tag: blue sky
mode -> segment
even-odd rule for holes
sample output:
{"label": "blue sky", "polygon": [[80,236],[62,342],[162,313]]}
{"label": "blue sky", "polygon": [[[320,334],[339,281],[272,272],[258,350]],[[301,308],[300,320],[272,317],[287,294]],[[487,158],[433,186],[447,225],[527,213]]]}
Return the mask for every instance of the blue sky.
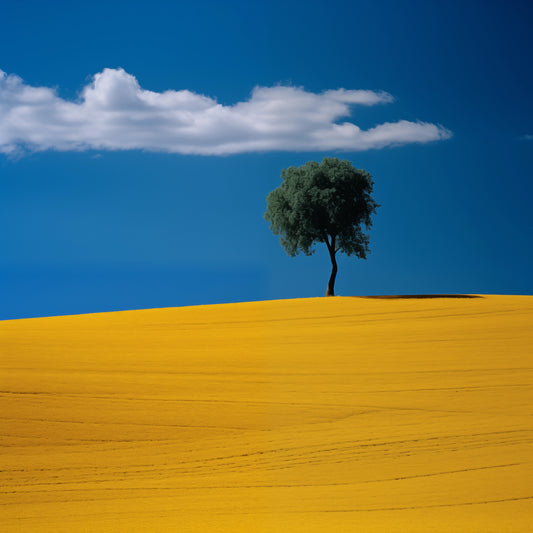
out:
{"label": "blue sky", "polygon": [[226,2],[24,2],[0,0],[0,68],[3,72],[0,116],[0,319],[157,307],[324,295],[330,268],[326,251],[318,247],[315,256],[288,258],[263,219],[266,194],[280,183],[280,169],[329,156],[344,158],[374,175],[376,200],[381,204],[371,231],[371,256],[365,261],[341,257],[336,289],[339,295],[427,293],[488,293],[533,294],[532,212],[533,92],[531,24],[533,9],[529,2],[388,1]]}

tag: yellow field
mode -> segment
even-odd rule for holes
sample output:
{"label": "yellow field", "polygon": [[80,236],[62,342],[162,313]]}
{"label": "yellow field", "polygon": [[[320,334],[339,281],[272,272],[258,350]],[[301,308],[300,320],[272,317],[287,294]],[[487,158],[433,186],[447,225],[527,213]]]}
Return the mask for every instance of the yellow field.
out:
{"label": "yellow field", "polygon": [[320,298],[122,312],[0,322],[0,451],[0,531],[65,531],[383,532],[533,532],[533,296],[489,296],[477,298],[389,299]]}

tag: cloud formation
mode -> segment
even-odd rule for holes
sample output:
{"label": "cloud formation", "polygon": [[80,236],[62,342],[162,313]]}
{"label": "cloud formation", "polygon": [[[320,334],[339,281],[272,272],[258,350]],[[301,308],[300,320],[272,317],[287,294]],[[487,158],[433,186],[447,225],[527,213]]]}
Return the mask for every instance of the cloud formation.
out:
{"label": "cloud formation", "polygon": [[352,105],[369,106],[392,102],[393,98],[389,93],[366,90],[330,90],[317,94],[293,86],[256,87],[248,100],[229,106],[219,104],[215,99],[186,90],[170,90],[160,93],[142,89],[135,77],[119,69],[106,69],[95,75],[91,83],[84,87],[77,101],[61,99],[53,88],[28,86],[17,75],[8,75],[0,70],[0,153],[15,153],[20,150],[126,150],[137,149],[185,154],[220,155],[259,151],[318,151],[325,150],[358,151],[412,143],[422,143],[449,138],[452,133],[442,126],[424,122],[399,121],[383,123],[364,131],[352,122],[338,122],[341,118],[350,116]]}

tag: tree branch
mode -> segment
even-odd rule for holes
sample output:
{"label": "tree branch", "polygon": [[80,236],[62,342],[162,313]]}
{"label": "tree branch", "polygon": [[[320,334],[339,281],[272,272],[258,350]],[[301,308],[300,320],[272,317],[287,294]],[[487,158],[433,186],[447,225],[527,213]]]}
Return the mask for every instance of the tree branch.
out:
{"label": "tree branch", "polygon": [[331,251],[331,245],[329,240],[328,239],[328,234],[324,232],[323,237],[329,251]]}
{"label": "tree branch", "polygon": [[336,237],[335,235],[331,235],[331,239],[330,252],[334,255],[335,255],[337,251],[335,248],[336,241]]}

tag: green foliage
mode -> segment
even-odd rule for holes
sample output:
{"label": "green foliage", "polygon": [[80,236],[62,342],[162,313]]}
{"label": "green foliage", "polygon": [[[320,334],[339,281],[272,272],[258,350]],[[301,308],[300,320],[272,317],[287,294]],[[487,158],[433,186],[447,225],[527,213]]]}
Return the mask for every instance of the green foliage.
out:
{"label": "green foliage", "polygon": [[293,256],[301,252],[310,256],[314,251],[313,243],[322,242],[327,244],[331,256],[338,251],[364,259],[369,251],[369,238],[366,232],[372,225],[371,217],[379,206],[372,197],[373,187],[372,177],[367,171],[354,168],[349,161],[332,158],[324,158],[320,164],[314,161],[310,161],[299,167],[290,167],[281,172],[282,184],[267,195],[267,208],[265,218],[274,234],[280,235],[280,242],[289,255]]}

